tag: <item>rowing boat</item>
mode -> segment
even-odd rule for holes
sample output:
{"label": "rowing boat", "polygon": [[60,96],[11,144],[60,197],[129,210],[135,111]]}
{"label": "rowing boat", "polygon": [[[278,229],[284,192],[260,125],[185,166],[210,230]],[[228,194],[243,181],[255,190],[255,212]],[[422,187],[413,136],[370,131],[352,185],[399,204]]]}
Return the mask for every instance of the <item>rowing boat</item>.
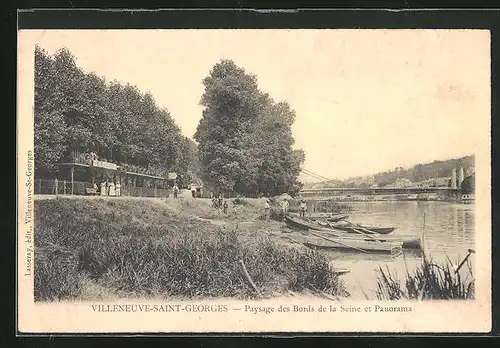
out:
{"label": "rowing boat", "polygon": [[[383,242],[401,242],[404,249],[421,249],[422,247],[421,238],[417,236],[411,235],[391,235],[391,236],[376,234],[366,234],[365,237],[370,239],[377,240]],[[363,238],[363,234],[356,235],[352,233],[346,233],[342,230],[339,234],[339,230],[325,230],[320,231],[322,232],[335,237],[339,237],[343,238],[347,240],[356,240],[360,238]]]}
{"label": "rowing boat", "polygon": [[306,220],[298,217],[287,215],[285,217],[285,222],[289,227],[293,229],[308,230],[328,230],[328,229],[315,222],[309,221]]}
{"label": "rowing boat", "polygon": [[360,230],[366,233],[387,234],[393,233],[392,232],[396,229],[393,227],[371,227],[360,225],[359,225],[344,221],[343,223],[341,222],[332,224],[330,223],[330,227],[337,229],[343,230],[349,233],[359,233],[358,230]]}
{"label": "rowing boat", "polygon": [[317,221],[324,220],[332,222],[337,222],[348,219],[350,217],[347,215],[340,214],[326,213],[309,213],[307,217],[311,220]]}
{"label": "rowing boat", "polygon": [[344,250],[371,253],[391,253],[402,249],[402,241],[381,241],[376,239],[366,238],[348,238],[333,236],[317,231],[310,230],[309,233],[302,235],[302,243],[308,247],[326,249]]}
{"label": "rowing boat", "polygon": [[388,234],[394,231],[396,229],[393,227],[365,227],[360,225],[356,225],[348,222],[343,223],[331,223],[328,218],[327,221],[310,221],[303,218],[287,215],[285,217],[285,221],[289,227],[301,229],[306,230],[311,229],[318,230],[322,230],[323,228],[328,227],[331,229],[336,229],[344,231],[350,233],[358,233],[360,232],[355,230],[360,230],[364,233],[373,234]]}
{"label": "rowing boat", "polygon": [[[421,249],[421,244],[420,237],[409,235],[406,236],[402,235],[397,236],[393,235],[388,236],[358,227],[359,228],[353,228],[348,231],[344,229],[339,229],[337,225],[329,223],[322,224],[308,221],[298,217],[286,215],[285,220],[286,224],[292,229],[296,230],[296,229],[304,231],[316,231],[324,233],[328,236],[332,237],[345,239],[349,241],[363,239],[376,240],[382,242],[389,242],[402,243],[402,247],[405,249]],[[328,228],[324,226],[330,226]]]}

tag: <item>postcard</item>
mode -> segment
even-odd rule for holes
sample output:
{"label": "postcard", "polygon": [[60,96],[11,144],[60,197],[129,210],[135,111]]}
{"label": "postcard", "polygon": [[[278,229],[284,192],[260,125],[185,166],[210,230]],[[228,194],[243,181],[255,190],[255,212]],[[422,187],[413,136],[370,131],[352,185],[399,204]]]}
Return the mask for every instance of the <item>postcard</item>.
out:
{"label": "postcard", "polygon": [[491,117],[490,34],[489,30],[401,30],[397,29],[239,30],[18,30],[17,266],[17,312],[19,333],[326,333],[351,332],[382,333],[489,332],[491,328],[491,250],[490,123]]}

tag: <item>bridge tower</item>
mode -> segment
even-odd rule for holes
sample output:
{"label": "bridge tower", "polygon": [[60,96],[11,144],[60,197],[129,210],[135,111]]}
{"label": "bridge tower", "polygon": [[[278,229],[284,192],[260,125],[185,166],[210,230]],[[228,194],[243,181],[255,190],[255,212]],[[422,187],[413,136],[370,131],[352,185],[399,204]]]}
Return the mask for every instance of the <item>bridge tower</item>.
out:
{"label": "bridge tower", "polygon": [[451,188],[453,189],[457,189],[457,173],[456,168],[454,168],[452,169],[451,178]]}
{"label": "bridge tower", "polygon": [[464,172],[464,168],[462,167],[460,167],[458,179],[458,188],[460,188],[462,183],[463,182],[465,177]]}

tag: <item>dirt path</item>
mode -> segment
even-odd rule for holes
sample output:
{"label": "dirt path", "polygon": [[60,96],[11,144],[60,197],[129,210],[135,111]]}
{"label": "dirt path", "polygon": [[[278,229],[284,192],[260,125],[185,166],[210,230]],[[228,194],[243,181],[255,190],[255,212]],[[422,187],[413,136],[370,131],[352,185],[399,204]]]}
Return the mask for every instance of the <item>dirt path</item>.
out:
{"label": "dirt path", "polygon": [[227,222],[223,220],[218,220],[208,219],[196,216],[195,217],[196,219],[202,221],[211,223],[215,225],[220,226],[225,225]]}

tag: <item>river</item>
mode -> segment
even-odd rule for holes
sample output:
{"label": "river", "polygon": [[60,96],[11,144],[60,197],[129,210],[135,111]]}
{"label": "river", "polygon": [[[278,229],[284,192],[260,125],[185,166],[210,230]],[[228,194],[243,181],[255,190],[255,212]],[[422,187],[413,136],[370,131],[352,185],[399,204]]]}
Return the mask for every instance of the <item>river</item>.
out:
{"label": "river", "polygon": [[[446,262],[448,257],[454,264],[458,264],[467,254],[469,248],[474,250],[475,236],[475,217],[474,204],[461,204],[433,201],[411,201],[403,202],[354,202],[350,203],[354,210],[350,216],[350,222],[371,226],[393,226],[397,228],[392,234],[397,235],[419,235],[424,231],[425,254],[437,262]],[[371,299],[376,299],[377,278],[379,274],[379,267],[387,268],[398,275],[398,279],[403,283],[407,269],[411,273],[422,261],[422,252],[413,250],[404,250],[403,255],[393,256],[354,253],[326,252],[334,261],[335,267],[349,269],[350,272],[342,276],[348,290],[352,298],[361,300],[366,299],[366,294]],[[470,261],[474,262],[474,254]]]}

